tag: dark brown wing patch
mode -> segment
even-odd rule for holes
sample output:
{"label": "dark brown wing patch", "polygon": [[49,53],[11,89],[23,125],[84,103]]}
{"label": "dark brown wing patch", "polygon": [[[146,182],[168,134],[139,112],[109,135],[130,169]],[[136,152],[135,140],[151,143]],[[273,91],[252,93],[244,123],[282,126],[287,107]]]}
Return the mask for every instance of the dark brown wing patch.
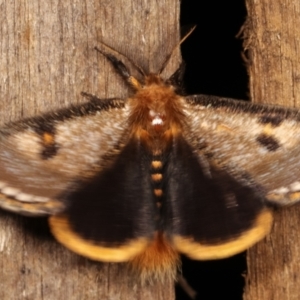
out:
{"label": "dark brown wing patch", "polygon": [[166,206],[164,213],[166,220],[167,231],[176,248],[181,252],[195,259],[215,259],[233,255],[248,248],[261,239],[270,231],[272,223],[272,213],[266,209],[264,202],[264,196],[260,188],[250,180],[246,182],[237,180],[225,171],[211,164],[203,157],[194,154],[191,147],[181,136],[175,140],[168,162],[166,175],[168,179],[166,194]]}
{"label": "dark brown wing patch", "polygon": [[[103,260],[108,260],[100,255],[105,251],[122,249],[122,260],[126,260],[144,249],[149,241],[153,239],[157,226],[155,220],[158,210],[155,205],[150,176],[151,162],[148,158],[147,151],[135,140],[131,140],[115,158],[109,167],[85,182],[75,182],[74,192],[68,190],[60,196],[67,201],[67,208],[64,216],[53,217],[50,223],[53,233],[60,242],[75,252],[94,259]],[[96,253],[90,252],[94,248]],[[130,254],[126,255],[127,248]]]}
{"label": "dark brown wing patch", "polygon": [[275,114],[265,113],[260,116],[258,116],[258,121],[262,124],[270,124],[274,127],[280,126],[280,124],[284,121],[284,117],[280,114]]}

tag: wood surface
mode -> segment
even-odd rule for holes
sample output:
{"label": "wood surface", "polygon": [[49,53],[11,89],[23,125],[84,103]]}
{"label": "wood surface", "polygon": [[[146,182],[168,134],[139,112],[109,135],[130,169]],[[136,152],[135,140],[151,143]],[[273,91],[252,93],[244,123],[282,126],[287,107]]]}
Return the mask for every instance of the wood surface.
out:
{"label": "wood surface", "polygon": [[[0,87],[0,124],[8,121],[39,114],[46,111],[86,101],[79,95],[82,90],[102,98],[113,97],[127,97],[131,92],[119,76],[115,73],[109,62],[93,50],[94,46],[99,46],[100,42],[104,42],[132,59],[147,71],[157,71],[166,57],[171,51],[179,39],[179,1],[169,0],[154,1],[144,0],[59,1],[55,0],[47,1],[27,0],[5,1],[1,2],[0,27],[0,72],[1,76]],[[173,282],[159,282],[152,285],[142,285],[123,264],[105,264],[91,261],[72,253],[56,242],[49,232],[46,218],[27,218],[0,211],[0,299],[45,299],[49,300],[70,299],[147,299],[163,300],[174,299],[174,289]],[[179,66],[180,58],[178,54],[173,58],[164,75],[168,77]]]}
{"label": "wood surface", "polygon": [[[296,0],[247,0],[248,19],[244,29],[245,39],[244,46],[247,51],[248,60],[247,64],[250,77],[250,92],[252,101],[257,102],[283,105],[291,107],[300,107],[300,2]],[[296,300],[300,299],[300,209],[300,205],[278,210],[275,214],[274,228],[269,236],[248,251],[248,272],[244,297],[245,300]]]}

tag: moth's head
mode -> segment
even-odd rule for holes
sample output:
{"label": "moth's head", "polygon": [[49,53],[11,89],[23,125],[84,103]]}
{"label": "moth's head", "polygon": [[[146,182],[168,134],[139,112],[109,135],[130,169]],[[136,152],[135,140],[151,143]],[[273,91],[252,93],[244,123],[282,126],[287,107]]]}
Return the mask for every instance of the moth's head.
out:
{"label": "moth's head", "polygon": [[151,73],[147,74],[141,67],[136,64],[129,58],[127,58],[136,69],[141,75],[140,80],[133,76],[130,72],[126,65],[120,60],[116,58],[117,57],[98,48],[94,48],[99,52],[107,58],[111,63],[115,69],[125,80],[130,86],[133,90],[138,91],[147,87],[156,85],[159,86],[181,86],[181,82],[182,76],[184,72],[184,64],[181,64],[180,68],[168,79],[166,80],[161,77],[162,73],[166,67],[172,56],[173,55],[169,55],[158,72],[156,73]]}
{"label": "moth's head", "polygon": [[157,88],[169,88],[170,91],[170,89],[177,94],[182,94],[183,90],[183,85],[182,81],[184,73],[185,65],[183,62],[180,66],[172,76],[166,80],[166,79],[162,78],[160,74],[152,73],[149,74],[143,77],[143,81],[140,83],[139,81],[139,85],[133,88],[137,91],[140,91],[141,89],[145,89],[149,87],[151,88],[155,86]]}
{"label": "moth's head", "polygon": [[[184,72],[184,64],[182,64],[170,78],[166,80],[162,79],[161,75],[166,68],[172,57],[174,53],[185,39],[192,33],[195,28],[195,25],[180,41],[173,49],[169,55],[165,59],[161,67],[157,73],[152,73],[148,74],[139,66],[132,60],[128,56],[127,59],[135,68],[142,76],[142,80],[140,82],[136,77],[132,76],[125,64],[121,60],[117,59],[114,55],[107,52],[96,47],[94,48],[107,58],[112,64],[116,70],[136,92],[147,87],[155,85],[161,86],[160,85],[174,86],[176,90],[181,88],[182,77]],[[122,54],[103,43],[101,44],[107,48],[111,51],[123,56]]]}

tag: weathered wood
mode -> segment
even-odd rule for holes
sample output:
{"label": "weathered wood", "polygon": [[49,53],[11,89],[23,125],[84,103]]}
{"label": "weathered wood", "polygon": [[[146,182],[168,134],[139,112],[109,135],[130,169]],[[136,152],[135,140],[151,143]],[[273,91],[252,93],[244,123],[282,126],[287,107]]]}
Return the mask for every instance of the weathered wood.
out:
{"label": "weathered wood", "polygon": [[[80,95],[81,90],[103,97],[128,97],[129,90],[107,61],[92,49],[102,41],[108,44],[132,59],[146,70],[157,71],[163,60],[179,40],[179,1],[168,0],[154,1],[143,0],[85,1],[18,1],[2,1],[0,24],[1,31],[0,62],[1,81],[0,86],[1,101],[0,108],[1,123],[21,117],[30,116],[52,109],[66,106],[70,103],[77,103],[85,101]],[[124,265],[96,263],[75,255],[57,243],[49,233],[46,220],[25,218],[4,212],[0,212],[0,299],[145,299],[174,299],[173,282],[157,283],[152,286],[141,286]],[[169,64],[166,75],[170,75],[179,65],[179,54]]]}
{"label": "weathered wood", "polygon": [[[249,63],[248,67],[250,78],[250,87],[251,99],[255,102],[260,102],[300,107],[300,29],[300,2],[296,0],[247,0],[248,20],[246,27],[245,49],[249,49]],[[299,277],[300,269],[300,238],[299,234],[300,224],[300,206],[295,206],[278,211],[275,215],[275,220],[272,232],[266,239],[248,251],[248,267],[247,284],[244,299],[253,300],[270,299],[274,300],[289,299],[300,299]]]}

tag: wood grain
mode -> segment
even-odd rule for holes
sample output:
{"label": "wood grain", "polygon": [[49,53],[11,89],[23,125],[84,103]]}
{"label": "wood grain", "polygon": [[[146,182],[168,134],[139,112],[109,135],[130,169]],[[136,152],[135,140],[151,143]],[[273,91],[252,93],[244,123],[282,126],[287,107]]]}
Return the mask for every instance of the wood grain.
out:
{"label": "wood grain", "polygon": [[[66,106],[70,103],[79,103],[85,101],[79,94],[82,90],[104,98],[111,97],[126,97],[131,93],[120,77],[116,75],[109,63],[92,49],[102,41],[128,56],[147,71],[157,71],[160,65],[179,39],[179,1],[168,0],[156,1],[140,0],[128,1],[124,0],[80,1],[24,1],[2,1],[0,22],[1,26],[0,63],[1,82],[0,123],[23,117],[31,116],[53,109]],[[141,286],[124,265],[96,263],[78,256],[63,248],[50,236],[46,219],[33,219],[20,217],[0,211],[0,299],[145,299],[174,299],[173,282],[168,282]],[[179,66],[180,58],[178,54],[173,58],[164,75],[168,76]]]}
{"label": "wood grain", "polygon": [[[246,39],[244,45],[248,52],[248,69],[250,77],[250,87],[251,99],[255,102],[259,102],[284,105],[292,107],[300,107],[300,2],[296,0],[247,0],[248,20],[245,26]],[[299,234],[300,226],[300,205],[281,210],[275,213],[275,220],[272,232],[267,238],[248,251],[248,268],[247,283],[244,296],[244,300],[279,299],[300,299],[299,277],[300,267],[300,238]]]}

